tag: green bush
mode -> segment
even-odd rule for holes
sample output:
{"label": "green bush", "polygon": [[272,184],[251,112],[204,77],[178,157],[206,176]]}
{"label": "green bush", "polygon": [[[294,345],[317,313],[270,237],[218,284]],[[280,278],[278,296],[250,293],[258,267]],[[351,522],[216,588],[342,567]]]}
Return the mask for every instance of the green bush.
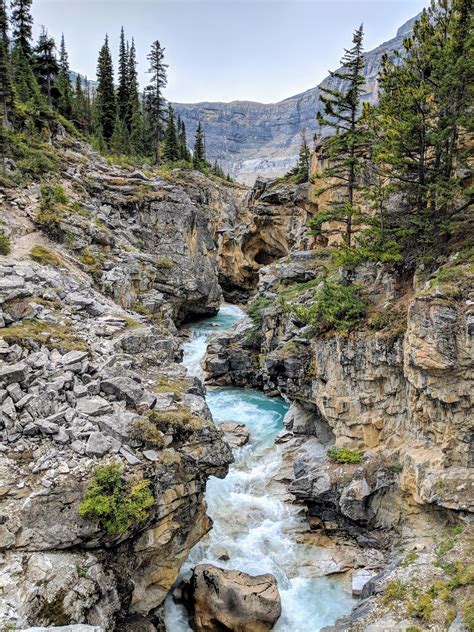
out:
{"label": "green bush", "polygon": [[124,466],[120,463],[114,463],[106,466],[97,467],[94,472],[92,480],[79,507],[79,513],[83,518],[99,520],[109,535],[122,535],[132,526],[142,523],[149,517],[150,509],[154,503],[154,499],[150,486],[150,480],[142,480],[133,484],[124,479]]}
{"label": "green bush", "polygon": [[10,253],[11,249],[11,242],[8,236],[6,236],[4,232],[0,228],[0,255],[7,255]]}
{"label": "green bush", "polygon": [[333,329],[341,333],[346,333],[358,323],[367,313],[368,306],[366,301],[361,294],[361,288],[356,285],[344,285],[339,282],[334,282],[325,280],[320,289],[315,290],[313,304],[308,306],[300,305],[290,305],[290,311],[309,324],[313,325],[320,331],[331,330]]}
{"label": "green bush", "polygon": [[270,299],[263,297],[257,297],[250,303],[246,309],[246,312],[256,326],[259,327],[262,321],[262,311],[267,308],[271,305]]}
{"label": "green bush", "polygon": [[130,432],[130,436],[132,439],[156,448],[161,449],[163,448],[165,443],[164,439],[164,435],[153,422],[149,414],[132,422],[132,427]]}
{"label": "green bush", "polygon": [[388,583],[385,588],[383,595],[383,603],[387,604],[396,601],[401,601],[405,600],[406,596],[407,589],[405,585],[399,580],[395,580]]}
{"label": "green bush", "polygon": [[359,453],[346,448],[340,448],[333,446],[328,451],[328,457],[337,463],[342,464],[358,464],[362,462],[362,457]]}

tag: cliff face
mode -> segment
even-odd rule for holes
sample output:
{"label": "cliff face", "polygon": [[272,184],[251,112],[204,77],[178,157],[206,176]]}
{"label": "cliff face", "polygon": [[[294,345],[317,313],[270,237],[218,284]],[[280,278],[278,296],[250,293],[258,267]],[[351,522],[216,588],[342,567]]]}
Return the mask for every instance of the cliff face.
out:
{"label": "cliff face", "polygon": [[[208,158],[212,161],[216,160],[239,181],[252,186],[257,176],[273,178],[282,175],[295,165],[301,141],[300,133],[305,127],[309,140],[316,131],[316,113],[320,107],[319,98],[319,88],[315,87],[303,93],[289,98],[275,104],[264,104],[246,101],[238,101],[227,103],[174,104],[175,110],[185,122],[189,138],[193,138],[199,121],[204,126]],[[377,93],[377,77],[383,55],[400,48],[405,37],[409,34],[415,17],[401,27],[394,38],[365,55],[364,75],[366,79],[364,101],[375,102]],[[339,88],[337,81],[327,77],[320,85],[333,89]]]}
{"label": "cliff face", "polygon": [[[208,476],[224,476],[233,457],[227,444],[210,419],[201,384],[178,365],[181,355],[175,324],[192,314],[215,313],[222,296],[218,278],[218,230],[221,223],[233,223],[245,190],[221,185],[198,174],[139,172],[110,166],[82,143],[62,135],[53,140],[63,166],[48,186],[2,190],[1,221],[13,247],[10,255],[0,257],[0,516],[1,581],[0,622],[18,626],[87,623],[107,629],[133,629],[153,619],[192,547],[211,528],[203,499]],[[79,510],[85,498],[91,498],[87,509]]]}

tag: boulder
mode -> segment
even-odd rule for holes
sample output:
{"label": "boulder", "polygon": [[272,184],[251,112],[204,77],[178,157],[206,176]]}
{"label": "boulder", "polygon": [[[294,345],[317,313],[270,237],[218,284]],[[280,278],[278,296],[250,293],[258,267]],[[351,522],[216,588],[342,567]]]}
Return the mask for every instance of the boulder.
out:
{"label": "boulder", "polygon": [[281,602],[276,579],[272,574],[253,576],[239,571],[222,569],[208,564],[195,566],[190,585],[190,598],[193,617],[194,629],[198,632],[211,632],[217,629],[224,629],[230,632],[266,632],[274,627],[281,614]]}
{"label": "boulder", "polygon": [[107,379],[101,382],[101,389],[104,393],[116,396],[118,399],[125,400],[129,403],[134,404],[138,403],[142,397],[144,391],[143,387],[130,377],[120,376]]}
{"label": "boulder", "polygon": [[249,439],[250,433],[247,427],[243,424],[229,422],[225,422],[220,424],[220,428],[224,433],[225,438],[230,447],[233,449],[241,447],[248,443]]}

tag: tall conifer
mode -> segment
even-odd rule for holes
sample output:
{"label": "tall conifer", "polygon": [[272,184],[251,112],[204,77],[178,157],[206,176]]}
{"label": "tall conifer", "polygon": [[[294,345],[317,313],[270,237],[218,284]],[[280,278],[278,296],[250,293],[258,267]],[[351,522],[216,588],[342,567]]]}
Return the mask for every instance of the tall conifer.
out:
{"label": "tall conifer", "polygon": [[206,155],[204,133],[200,122],[199,122],[196,130],[193,157],[193,166],[197,169],[201,170],[205,166],[206,162]]}
{"label": "tall conifer", "polygon": [[125,39],[124,27],[121,28],[118,65],[118,77],[117,100],[118,115],[120,120],[124,123],[126,123],[129,111],[130,84],[129,69],[130,71],[129,56]]}
{"label": "tall conifer", "polygon": [[64,33],[61,38],[59,57],[59,71],[56,85],[58,92],[58,102],[57,106],[60,113],[69,118],[72,114],[73,110],[73,103],[74,95],[70,75],[70,70],[67,50],[66,47]]}
{"label": "tall conifer", "polygon": [[150,141],[151,141],[155,164],[160,164],[160,145],[162,137],[162,126],[166,111],[163,90],[167,83],[167,77],[166,70],[168,66],[164,62],[164,50],[159,41],[155,41],[152,45],[148,58],[150,65],[148,73],[152,75],[150,83],[146,90],[146,107],[149,127],[151,135]]}
{"label": "tall conifer", "polygon": [[98,60],[97,73],[97,89],[95,102],[97,111],[97,123],[100,128],[106,143],[111,139],[114,129],[117,111],[112,59],[109,46],[108,36],[106,36],[105,41],[100,51]]}

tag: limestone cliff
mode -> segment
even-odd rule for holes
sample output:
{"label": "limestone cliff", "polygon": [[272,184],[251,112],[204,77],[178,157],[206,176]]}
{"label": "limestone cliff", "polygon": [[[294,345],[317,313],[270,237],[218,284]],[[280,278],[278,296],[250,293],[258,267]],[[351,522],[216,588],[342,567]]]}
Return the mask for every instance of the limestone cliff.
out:
{"label": "limestone cliff", "polygon": [[203,495],[209,475],[224,476],[233,456],[223,436],[211,422],[201,383],[188,375],[179,364],[181,353],[175,324],[194,314],[214,314],[221,299],[218,272],[220,225],[233,222],[245,192],[237,186],[226,186],[195,173],[143,172],[109,165],[82,142],[61,134],[52,140],[63,167],[44,185],[3,189],[0,215],[12,252],[0,258],[0,550],[0,623],[6,626],[89,624],[108,630],[135,630],[159,620],[159,609],[189,552],[210,528]]}
{"label": "limestone cliff", "polygon": [[[174,104],[175,109],[184,121],[190,138],[193,138],[199,120],[204,126],[208,156],[212,161],[216,160],[238,180],[252,186],[258,176],[273,178],[282,175],[295,165],[300,145],[300,131],[306,127],[310,139],[316,130],[315,112],[321,107],[319,100],[319,86],[302,93],[275,104],[264,104],[246,101],[238,101],[227,103]],[[364,73],[366,80],[364,100],[374,103],[377,92],[377,78],[382,57],[401,47],[403,39],[410,33],[415,17],[401,27],[394,38],[382,44],[372,51],[366,53]],[[339,88],[328,76],[320,85],[334,89]]]}

